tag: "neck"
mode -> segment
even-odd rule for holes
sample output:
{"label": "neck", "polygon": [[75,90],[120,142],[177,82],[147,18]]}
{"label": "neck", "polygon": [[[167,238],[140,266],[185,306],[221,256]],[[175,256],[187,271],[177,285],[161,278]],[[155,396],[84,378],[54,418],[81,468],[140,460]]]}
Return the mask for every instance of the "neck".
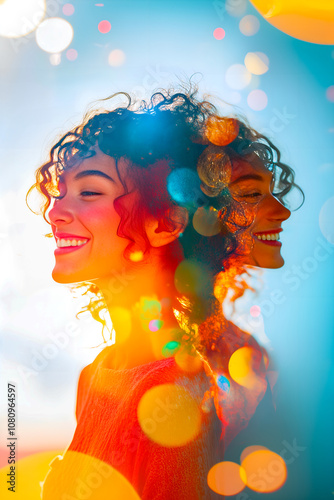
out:
{"label": "neck", "polygon": [[174,285],[174,275],[177,264],[168,267],[164,266],[159,258],[151,255],[147,261],[136,263],[126,263],[121,271],[114,271],[113,275],[94,282],[100,289],[104,297],[115,332],[115,344],[113,348],[113,362],[116,368],[128,368],[165,358],[167,353],[163,353],[163,347],[175,338],[175,332],[180,329],[171,309],[175,301],[176,291]]}

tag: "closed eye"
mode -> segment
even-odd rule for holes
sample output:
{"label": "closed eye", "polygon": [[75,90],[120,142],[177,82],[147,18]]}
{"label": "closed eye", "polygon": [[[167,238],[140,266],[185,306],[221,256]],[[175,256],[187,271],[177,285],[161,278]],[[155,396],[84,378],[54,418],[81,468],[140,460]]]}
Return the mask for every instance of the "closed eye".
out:
{"label": "closed eye", "polygon": [[90,196],[101,195],[101,193],[89,191],[84,191],[79,194],[82,196]]}
{"label": "closed eye", "polygon": [[255,192],[253,193],[249,193],[241,195],[238,195],[242,198],[250,197],[254,197],[254,198],[258,196],[260,196],[263,194],[259,192]]}

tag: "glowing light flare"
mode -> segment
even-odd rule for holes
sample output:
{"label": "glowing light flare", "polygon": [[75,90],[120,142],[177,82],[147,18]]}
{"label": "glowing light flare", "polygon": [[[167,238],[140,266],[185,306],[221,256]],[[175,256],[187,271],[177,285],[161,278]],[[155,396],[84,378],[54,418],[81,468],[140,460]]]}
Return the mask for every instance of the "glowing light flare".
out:
{"label": "glowing light flare", "polygon": [[225,376],[223,375],[219,375],[217,378],[217,384],[220,389],[225,392],[228,393],[230,389],[230,383],[229,379]]}
{"label": "glowing light flare", "polygon": [[163,446],[172,447],[182,446],[195,439],[200,430],[201,422],[201,416],[199,408],[196,402],[188,391],[184,388],[180,386],[172,384],[162,384],[148,390],[143,396],[140,401],[137,410],[138,421],[144,433],[153,441]]}
{"label": "glowing light flare", "polygon": [[222,28],[216,28],[213,33],[214,38],[217,40],[222,40],[225,36],[225,30]]}
{"label": "glowing light flare", "polygon": [[36,31],[36,41],[39,47],[43,50],[49,53],[60,53],[68,47],[72,41],[73,37],[73,29],[70,23],[64,19],[60,18],[53,17],[45,20],[39,25]]}
{"label": "glowing light flare", "polygon": [[221,495],[236,495],[244,489],[246,485],[246,474],[243,468],[239,465],[233,462],[228,461],[224,461],[213,466],[210,470],[207,477],[207,483],[212,490]]}
{"label": "glowing light flare", "polygon": [[203,236],[208,236],[206,237],[213,236],[219,234],[221,227],[218,217],[218,211],[212,207],[199,207],[196,211],[193,217],[192,223],[194,228],[197,232]]}
{"label": "glowing light flare", "polygon": [[287,468],[285,462],[281,456],[269,450],[258,450],[246,456],[246,458],[242,461],[241,466],[245,470],[247,478],[247,486],[251,489],[260,493],[268,493],[276,491],[283,486],[287,477]]}
{"label": "glowing light flare", "polygon": [[122,50],[118,49],[114,49],[109,53],[108,60],[109,65],[115,67],[120,66],[125,63],[126,58],[125,54]]}
{"label": "glowing light flare", "polygon": [[259,89],[255,89],[250,92],[247,97],[247,103],[250,108],[256,111],[260,111],[266,108],[266,107],[268,103],[268,98],[266,94],[263,90]]}
{"label": "glowing light flare", "polygon": [[260,316],[261,312],[261,310],[260,306],[255,305],[250,308],[250,313],[252,317],[256,317]]}
{"label": "glowing light flare", "polygon": [[149,330],[153,332],[159,331],[162,327],[164,323],[162,320],[154,319],[149,322]]}
{"label": "glowing light flare", "polygon": [[238,349],[231,355],[228,366],[229,373],[232,379],[240,385],[249,389],[254,390],[260,389],[266,382],[264,378],[260,376],[264,371],[263,357],[261,352],[251,347],[243,347]]}
{"label": "glowing light flare", "polygon": [[333,85],[329,87],[328,87],[326,91],[326,97],[330,102],[334,102],[334,85]]}
{"label": "glowing light flare", "polygon": [[260,26],[260,22],[258,18],[256,16],[252,15],[246,15],[240,20],[239,25],[239,29],[242,34],[246,36],[252,36],[256,34],[259,30]]}
{"label": "glowing light flare", "polygon": [[249,85],[252,76],[245,66],[241,64],[234,64],[229,67],[226,72],[225,76],[225,80],[228,86],[233,89],[237,90],[241,90]]}
{"label": "glowing light flare", "polygon": [[34,31],[42,21],[44,19],[46,12],[46,0],[8,0],[0,2],[0,36],[11,38],[18,38],[26,35]]}
{"label": "glowing light flare", "polygon": [[111,31],[111,25],[109,21],[105,20],[103,20],[98,24],[98,28],[99,32],[105,34]]}
{"label": "glowing light flare", "polygon": [[267,55],[261,52],[250,52],[246,54],[244,61],[246,67],[252,74],[259,75],[265,74],[268,71],[269,67],[269,59]]}
{"label": "glowing light flare", "polygon": [[[111,498],[125,498],[128,500],[141,500],[133,487],[121,473],[106,463],[91,456],[76,452],[71,451],[67,451],[61,461],[52,462],[52,473],[46,477],[43,488],[43,496],[49,500],[58,500],[61,498],[88,498],[91,500],[107,500]],[[39,498],[40,495],[32,496],[27,495],[25,490],[25,498]]]}
{"label": "glowing light flare", "polygon": [[121,343],[125,341],[129,338],[131,332],[132,326],[132,321],[130,312],[126,308],[120,307],[113,307],[110,311],[110,315],[112,322],[114,328],[116,333],[116,344]]}
{"label": "glowing light flare", "polygon": [[181,342],[174,341],[170,341],[163,347],[162,352],[163,356],[166,357],[170,357],[174,355],[179,349],[181,344],[179,343]]}
{"label": "glowing light flare", "polygon": [[69,61],[73,61],[77,59],[78,55],[78,52],[74,49],[68,49],[66,53],[66,56]]}
{"label": "glowing light flare", "polygon": [[328,44],[330,45],[334,43],[334,3],[327,0],[319,0],[316,2],[311,1],[303,2],[300,0],[280,0],[278,3],[277,0],[251,0],[251,2],[261,15],[272,25],[281,31],[295,38],[309,42],[319,44]]}
{"label": "glowing light flare", "polygon": [[129,259],[133,262],[139,262],[143,260],[144,256],[143,252],[141,251],[134,251],[130,254]]}
{"label": "glowing light flare", "polygon": [[69,3],[68,3],[64,5],[62,9],[64,15],[70,16],[74,14],[75,9],[73,5]]}
{"label": "glowing light flare", "polygon": [[240,456],[240,462],[242,463],[245,458],[252,453],[256,451],[263,450],[267,450],[269,449],[265,447],[260,445],[253,445],[245,448],[242,452]]}
{"label": "glowing light flare", "polygon": [[229,144],[238,136],[239,130],[239,125],[236,119],[232,118],[227,118],[215,117],[213,116],[208,119],[206,123],[206,136],[211,143],[217,146],[225,146]]}
{"label": "glowing light flare", "polygon": [[334,197],[331,197],[324,203],[320,211],[319,216],[319,226],[322,233],[328,242],[334,245],[334,221],[333,217],[334,209]]}

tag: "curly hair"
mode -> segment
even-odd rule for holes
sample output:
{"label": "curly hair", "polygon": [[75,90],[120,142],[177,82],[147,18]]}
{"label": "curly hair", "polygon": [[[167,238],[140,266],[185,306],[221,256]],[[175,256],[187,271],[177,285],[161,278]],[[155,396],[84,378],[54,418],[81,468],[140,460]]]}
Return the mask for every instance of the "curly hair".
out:
{"label": "curly hair", "polygon": [[[242,207],[231,197],[225,185],[216,191],[209,186],[205,190],[198,174],[198,163],[209,146],[218,156],[223,154],[232,160],[254,154],[260,158],[266,168],[272,171],[275,179],[275,196],[284,204],[287,195],[294,186],[301,191],[294,181],[294,171],[281,161],[280,151],[268,138],[250,127],[246,119],[239,117],[220,117],[213,103],[197,100],[197,89],[183,92],[165,90],[154,93],[148,101],[138,102],[125,93],[117,93],[105,99],[109,100],[121,95],[127,97],[128,103],[112,110],[96,111],[86,114],[81,124],[61,137],[51,149],[49,160],[36,171],[36,182],[30,189],[27,196],[35,188],[42,194],[44,201],[41,209],[44,219],[48,222],[46,214],[53,196],[58,195],[58,182],[61,175],[83,160],[96,154],[97,148],[115,160],[118,174],[125,192],[114,201],[114,206],[121,219],[117,234],[129,240],[124,256],[129,260],[133,251],[140,250],[145,258],[150,247],[144,227],[144,216],[149,213],[159,220],[159,228],[173,228],[173,220],[170,216],[170,209],[177,204],[186,207],[191,217],[200,208],[216,211],[219,222],[219,232],[209,236],[201,235],[190,222],[179,239],[186,260],[199,264],[206,269],[208,279],[204,280],[199,291],[181,302],[181,309],[187,312],[192,321],[199,322],[205,317],[205,307],[192,307],[196,303],[213,300],[214,278],[222,271],[226,272],[234,262],[234,269],[241,270],[235,264],[241,247],[237,236],[249,225],[249,221],[242,211]],[[128,160],[131,173],[140,196],[140,202],[129,210],[127,206],[129,191],[126,180],[121,177],[117,164],[121,158]],[[94,318],[102,322],[100,311],[106,307],[96,285],[82,283],[74,287],[84,288],[91,300],[85,309],[90,311]],[[235,134],[222,146],[213,141],[208,129],[222,120],[233,120]],[[224,162],[220,163],[220,171],[224,170]],[[241,294],[239,280],[237,293]]]}

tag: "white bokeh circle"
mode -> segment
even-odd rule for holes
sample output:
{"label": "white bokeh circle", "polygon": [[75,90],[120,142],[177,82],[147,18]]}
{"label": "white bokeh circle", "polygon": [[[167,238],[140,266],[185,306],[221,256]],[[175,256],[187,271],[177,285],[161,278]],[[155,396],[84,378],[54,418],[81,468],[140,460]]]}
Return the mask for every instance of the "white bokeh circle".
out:
{"label": "white bokeh circle", "polygon": [[45,17],[46,9],[46,0],[5,0],[4,2],[0,2],[0,36],[11,38],[17,38],[25,36],[35,30]]}
{"label": "white bokeh circle", "polygon": [[72,41],[73,37],[73,29],[71,24],[66,20],[61,18],[53,17],[45,20],[40,24],[36,31],[36,41],[39,47],[46,52],[51,53],[60,53],[68,47]]}
{"label": "white bokeh circle", "polygon": [[252,76],[251,74],[243,64],[234,64],[229,67],[226,72],[225,77],[226,82],[229,87],[235,90],[240,90],[246,87],[250,83]]}

